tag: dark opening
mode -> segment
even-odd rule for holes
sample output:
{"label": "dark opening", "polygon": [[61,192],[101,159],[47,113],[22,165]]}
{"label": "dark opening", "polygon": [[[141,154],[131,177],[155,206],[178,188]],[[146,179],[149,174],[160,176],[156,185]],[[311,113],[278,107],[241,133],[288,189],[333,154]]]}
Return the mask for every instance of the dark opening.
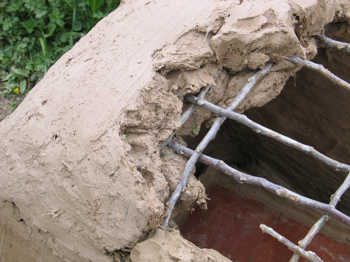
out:
{"label": "dark opening", "polygon": [[[307,210],[299,209],[286,201],[281,200],[260,189],[237,185],[209,167],[198,163],[196,175],[207,188],[209,198],[207,211],[196,210],[181,227],[184,236],[201,247],[216,249],[233,260],[242,262],[255,261],[288,261],[292,253],[285,247],[269,236],[263,235],[258,227],[259,223],[266,223],[296,243],[307,233],[308,229],[320,216]],[[249,110],[245,114],[254,121],[315,148],[328,156],[345,163],[350,163],[350,91],[339,87],[317,73],[307,69],[303,69],[290,79],[280,95],[274,100],[262,107]],[[266,178],[272,182],[282,185],[305,196],[327,203],[345,178],[346,174],[332,169],[304,154],[265,137],[260,136],[249,129],[228,119],[216,138],[204,153],[223,160],[229,165],[247,173]],[[350,235],[350,228],[331,221],[312,243],[310,248],[326,261],[350,261]],[[346,81],[350,82],[350,55],[336,50],[321,48],[314,61],[321,64]],[[330,36],[339,40],[350,42],[350,33],[344,36],[344,32],[348,32],[349,27],[342,24],[328,26]],[[337,208],[350,215],[350,192],[346,192]],[[196,138],[185,138],[191,147],[195,148],[207,130],[204,127]]]}

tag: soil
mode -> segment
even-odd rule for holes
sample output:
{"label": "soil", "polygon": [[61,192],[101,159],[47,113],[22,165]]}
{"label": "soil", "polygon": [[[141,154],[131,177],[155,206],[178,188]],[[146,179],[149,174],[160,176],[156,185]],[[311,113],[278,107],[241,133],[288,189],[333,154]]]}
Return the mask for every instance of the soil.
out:
{"label": "soil", "polygon": [[14,109],[23,99],[22,97],[12,97],[6,96],[2,93],[1,92],[1,85],[0,88],[0,121],[7,117],[7,116],[11,114]]}
{"label": "soil", "polygon": [[9,101],[9,100],[5,98],[3,94],[0,94],[0,121],[4,119],[6,116],[10,114],[11,110],[11,101]]}

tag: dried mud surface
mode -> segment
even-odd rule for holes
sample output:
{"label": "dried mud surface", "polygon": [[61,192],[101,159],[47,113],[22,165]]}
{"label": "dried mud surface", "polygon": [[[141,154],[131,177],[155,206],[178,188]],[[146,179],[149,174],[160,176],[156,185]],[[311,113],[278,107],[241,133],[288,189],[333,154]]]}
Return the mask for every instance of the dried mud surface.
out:
{"label": "dried mud surface", "polygon": [[222,255],[218,252],[214,250],[205,248],[201,249],[189,241],[184,239],[177,230],[164,231],[160,229],[155,232],[154,236],[151,237],[145,241],[140,243],[135,246],[131,253],[131,261],[148,262],[152,261],[155,262],[168,262],[172,261],[195,262],[208,262],[212,261],[221,262],[229,262],[230,260]]}
{"label": "dried mud surface", "polygon": [[[99,23],[54,65],[14,112],[0,124],[0,200],[4,208],[0,208],[0,229],[2,239],[6,239],[6,245],[1,247],[1,256],[6,261],[91,261],[98,262],[113,261],[113,254],[131,249],[162,223],[166,209],[166,203],[180,176],[186,160],[166,149],[161,153],[160,143],[178,129],[180,116],[183,110],[183,97],[189,93],[198,93],[203,86],[214,85],[207,99],[224,106],[229,103],[256,69],[263,67],[268,60],[274,62],[273,72],[258,85],[238,110],[242,112],[250,108],[264,105],[280,93],[285,83],[298,69],[286,62],[282,57],[296,55],[309,59],[316,55],[316,43],[311,36],[321,33],[325,25],[338,19],[349,20],[349,5],[344,1],[258,1],[188,0],[166,1],[131,0],[123,2],[119,8]],[[198,180],[192,177],[176,212],[189,212],[196,204],[205,207],[205,188]],[[177,131],[179,135],[192,136],[194,128],[199,129],[202,122],[211,118],[210,113],[202,114],[199,109],[183,128]],[[208,258],[213,251],[197,251]],[[227,261],[215,256],[207,261]],[[132,262],[145,261],[133,256]],[[168,261],[179,261],[174,258],[170,257]]]}

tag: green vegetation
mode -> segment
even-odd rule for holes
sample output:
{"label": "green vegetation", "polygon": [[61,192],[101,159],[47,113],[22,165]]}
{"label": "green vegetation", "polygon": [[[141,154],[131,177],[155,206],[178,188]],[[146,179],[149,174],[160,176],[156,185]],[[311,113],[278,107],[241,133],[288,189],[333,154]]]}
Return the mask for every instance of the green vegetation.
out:
{"label": "green vegetation", "polygon": [[199,129],[197,124],[194,120],[192,123],[192,132],[196,137],[199,133]]}
{"label": "green vegetation", "polygon": [[5,87],[3,91],[5,94],[24,95],[43,75],[48,69],[58,58],[72,47],[74,43],[90,30],[98,21],[119,5],[120,0],[2,0],[0,3],[0,77]]}

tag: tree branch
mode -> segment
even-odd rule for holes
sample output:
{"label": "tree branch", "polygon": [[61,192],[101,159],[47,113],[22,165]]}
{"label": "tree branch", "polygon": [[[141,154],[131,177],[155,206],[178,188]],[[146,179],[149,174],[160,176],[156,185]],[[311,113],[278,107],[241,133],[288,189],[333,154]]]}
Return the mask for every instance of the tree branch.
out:
{"label": "tree branch", "polygon": [[[185,123],[190,117],[194,111],[194,110],[196,106],[195,104],[191,104],[189,108],[183,113],[180,119],[180,127],[184,125]],[[172,132],[172,133],[165,141],[161,142],[160,147],[162,149],[166,147],[174,137],[175,135],[175,131]],[[199,98],[204,98],[207,93],[211,88],[211,86],[205,86],[207,87],[203,88],[198,95]],[[221,72],[221,70],[218,70],[216,77],[218,77],[219,72]]]}
{"label": "tree branch", "polygon": [[[320,231],[325,224],[329,219],[329,215],[323,215],[311,228],[305,237],[301,240],[298,243],[299,246],[304,249],[310,244],[313,239]],[[336,207],[342,196],[349,188],[350,186],[350,173],[349,173],[343,183],[331,197],[331,200],[329,204],[332,207]],[[297,262],[299,259],[299,255],[295,254],[294,253],[289,262]]]}
{"label": "tree branch", "polygon": [[[180,121],[180,126],[184,125],[187,120],[189,119],[193,112],[195,108],[195,105],[191,104],[189,108],[182,114]],[[207,86],[199,93],[198,97],[200,98],[204,98],[207,93],[212,87],[213,86]],[[220,74],[222,71],[223,70],[219,69],[216,74],[214,78],[214,83],[216,83],[218,79]]]}
{"label": "tree branch", "polygon": [[318,72],[324,76],[329,79],[334,83],[340,86],[345,88],[350,89],[350,83],[342,79],[331,72],[322,65],[306,60],[303,59],[299,57],[293,56],[295,57],[291,57],[287,58],[289,61],[295,64],[304,66],[310,69]]}
{"label": "tree branch", "polygon": [[335,48],[335,49],[349,53],[350,53],[350,44],[348,43],[343,42],[335,40],[324,35],[318,35],[320,36],[316,36],[326,47]]}
{"label": "tree branch", "polygon": [[[163,225],[164,228],[167,228],[171,217],[172,212],[178,199],[185,188],[192,170],[195,165],[201,154],[207,146],[215,137],[221,126],[226,119],[226,117],[217,117],[212,126],[206,135],[197,147],[194,154],[190,158],[187,162],[184,171],[183,176],[177,187],[174,192],[173,192],[169,201],[169,205],[166,219]],[[269,64],[248,79],[248,83],[244,86],[240,93],[236,96],[234,100],[231,104],[227,109],[231,111],[236,108],[247,95],[258,81],[264,77],[270,70],[273,64]]]}
{"label": "tree branch", "polygon": [[350,172],[350,165],[345,164],[337,161],[319,152],[312,147],[301,143],[295,140],[284,135],[267,128],[251,120],[247,117],[245,115],[234,112],[228,110],[211,103],[204,99],[198,98],[190,95],[187,99],[191,102],[200,106],[212,112],[222,116],[226,117],[239,123],[251,129],[256,133],[275,140],[285,145],[295,149],[304,153],[310,156],[332,168],[337,171]]}
{"label": "tree branch", "polygon": [[295,253],[296,253],[301,256],[312,262],[323,262],[323,260],[313,252],[311,251],[306,251],[295,244],[283,236],[281,235],[271,228],[261,223],[260,227],[261,231],[268,234],[276,239],[281,243],[288,247],[288,249]]}
{"label": "tree branch", "polygon": [[[242,172],[231,167],[221,160],[210,157],[204,154],[200,154],[199,161],[216,169],[222,172],[232,178],[236,182],[240,184],[245,184],[252,185],[263,188],[269,192],[282,198],[284,198],[300,206],[306,207],[320,212],[320,211],[349,226],[350,226],[350,217],[341,212],[327,204],[305,197],[294,192],[279,185],[273,183],[264,178],[253,176]],[[195,151],[184,146],[173,140],[169,145],[169,147],[179,154],[189,157],[193,155]]]}

